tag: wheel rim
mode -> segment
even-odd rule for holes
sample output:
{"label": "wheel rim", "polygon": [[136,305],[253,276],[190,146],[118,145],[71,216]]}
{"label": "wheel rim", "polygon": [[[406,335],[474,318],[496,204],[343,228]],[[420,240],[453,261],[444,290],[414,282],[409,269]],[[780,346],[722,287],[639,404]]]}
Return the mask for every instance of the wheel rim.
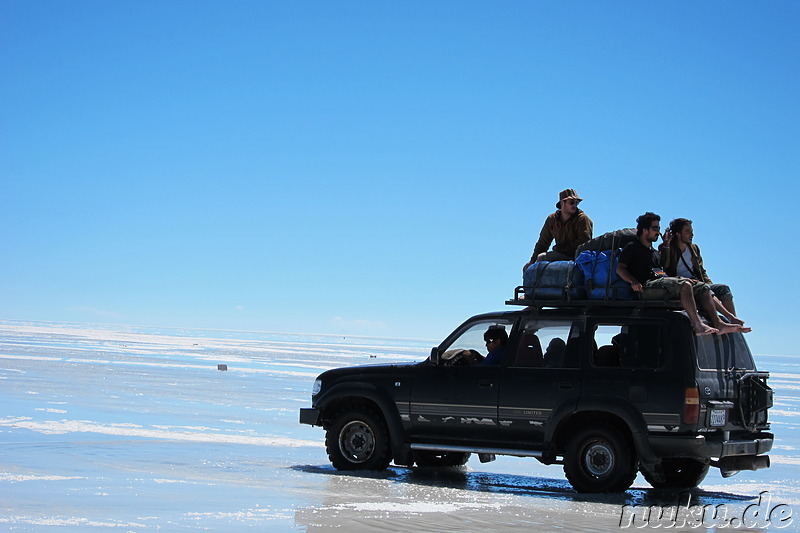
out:
{"label": "wheel rim", "polygon": [[583,455],[583,460],[584,466],[589,473],[596,477],[601,477],[606,475],[613,470],[615,461],[614,451],[608,443],[600,441],[588,444]]}
{"label": "wheel rim", "polygon": [[340,450],[344,456],[354,463],[362,463],[369,459],[373,454],[375,447],[375,437],[373,432],[367,424],[361,421],[352,421],[345,425],[342,429],[339,436],[339,444]]}

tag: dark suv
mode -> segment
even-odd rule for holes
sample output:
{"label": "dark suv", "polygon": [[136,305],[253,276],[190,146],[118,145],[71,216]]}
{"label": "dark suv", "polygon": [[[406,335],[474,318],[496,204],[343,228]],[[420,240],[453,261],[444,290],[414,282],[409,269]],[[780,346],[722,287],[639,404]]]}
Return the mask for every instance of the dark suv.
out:
{"label": "dark suv", "polygon": [[[534,457],[545,464],[562,464],[568,481],[580,492],[612,492],[628,490],[638,469],[654,487],[697,487],[712,465],[726,477],[740,471],[767,468],[774,435],[768,432],[767,409],[772,406],[772,391],[767,385],[768,373],[757,371],[743,334],[695,336],[685,313],[669,303],[636,301],[617,305],[586,301],[535,305],[512,311],[473,316],[453,332],[423,362],[341,368],[324,372],[315,381],[311,408],[300,410],[300,422],[325,428],[328,458],[337,469],[385,469],[391,461],[403,466],[448,466],[464,464],[473,452],[486,462],[497,454]],[[481,365],[485,331],[504,327],[509,337],[499,365]],[[508,304],[529,304],[519,295]]]}

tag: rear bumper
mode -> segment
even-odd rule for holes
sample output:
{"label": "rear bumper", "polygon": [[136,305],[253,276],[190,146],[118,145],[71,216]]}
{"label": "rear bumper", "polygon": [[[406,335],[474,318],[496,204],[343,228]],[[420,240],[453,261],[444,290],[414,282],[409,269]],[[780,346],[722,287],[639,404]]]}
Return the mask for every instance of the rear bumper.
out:
{"label": "rear bumper", "polygon": [[317,409],[313,408],[300,408],[299,423],[306,424],[316,426],[321,426],[320,419],[320,413]]}
{"label": "rear bumper", "polygon": [[758,433],[751,439],[735,439],[723,440],[719,438],[708,438],[704,435],[690,436],[650,436],[649,440],[652,448],[656,455],[663,457],[690,457],[703,459],[720,458],[738,456],[754,456],[767,453],[772,449],[774,435],[770,433]]}

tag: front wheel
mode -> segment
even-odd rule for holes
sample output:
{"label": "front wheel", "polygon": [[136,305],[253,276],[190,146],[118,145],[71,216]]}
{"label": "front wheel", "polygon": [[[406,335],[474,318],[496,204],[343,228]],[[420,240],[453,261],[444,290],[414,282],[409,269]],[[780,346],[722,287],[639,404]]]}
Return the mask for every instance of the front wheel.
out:
{"label": "front wheel", "polygon": [[339,470],[382,470],[387,467],[391,459],[389,448],[388,430],[381,416],[371,409],[363,406],[354,406],[337,413],[328,428],[326,434],[326,450],[330,460],[334,467]]}
{"label": "front wheel", "polygon": [[567,445],[564,457],[564,471],[567,478],[576,490],[583,493],[606,492],[623,492],[631,486],[636,474],[636,462],[629,443],[619,431],[605,424],[596,424],[577,431]]}

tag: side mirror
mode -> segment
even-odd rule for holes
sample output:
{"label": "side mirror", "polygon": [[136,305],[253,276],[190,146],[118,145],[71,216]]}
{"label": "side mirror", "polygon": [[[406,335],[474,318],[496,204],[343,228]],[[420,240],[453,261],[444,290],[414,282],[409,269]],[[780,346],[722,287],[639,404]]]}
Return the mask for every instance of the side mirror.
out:
{"label": "side mirror", "polygon": [[430,357],[430,361],[433,365],[438,366],[439,366],[440,362],[440,355],[439,348],[434,346],[431,350]]}

